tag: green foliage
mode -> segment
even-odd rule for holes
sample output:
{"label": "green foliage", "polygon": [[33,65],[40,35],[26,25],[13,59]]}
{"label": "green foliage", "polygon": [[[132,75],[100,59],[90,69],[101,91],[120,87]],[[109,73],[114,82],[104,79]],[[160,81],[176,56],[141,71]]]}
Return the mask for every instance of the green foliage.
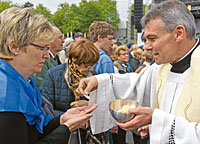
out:
{"label": "green foliage", "polygon": [[50,10],[49,10],[41,4],[40,4],[36,6],[36,9],[32,10],[37,14],[41,14],[45,16],[45,17],[51,21],[52,21],[51,13]]}
{"label": "green foliage", "polygon": [[1,12],[8,8],[13,7],[18,7],[20,6],[16,4],[12,4],[12,2],[10,1],[0,1],[0,12]]}
{"label": "green foliage", "polygon": [[[15,5],[16,6],[21,7],[31,7],[35,13],[44,15],[47,18],[60,28],[63,33],[66,34],[69,32],[73,32],[74,33],[78,31],[80,31],[84,33],[88,33],[88,31],[90,24],[94,21],[105,21],[111,24],[112,24],[116,32],[118,29],[118,24],[120,20],[119,17],[116,6],[116,1],[114,0],[81,0],[81,1],[78,6],[76,4],[72,4],[71,7],[67,2],[65,3],[61,3],[58,8],[56,12],[52,15],[51,14],[50,10],[49,10],[41,4],[37,5],[35,9],[33,8],[33,4],[29,3],[31,2],[26,2],[25,4],[21,6]],[[10,7],[14,6],[14,5],[13,5],[11,1],[0,1],[0,12]]]}
{"label": "green foliage", "polygon": [[64,3],[60,4],[57,10],[54,14],[53,19],[53,23],[54,21],[55,25],[59,27],[64,34],[66,34],[66,32],[70,32],[71,30],[69,20],[70,22],[70,7],[68,3]]}
{"label": "green foliage", "polygon": [[95,1],[91,1],[87,2],[86,0],[82,0],[82,2],[80,4],[80,13],[78,14],[79,16],[80,23],[80,27],[79,31],[86,32],[88,32],[89,27],[92,22],[95,21],[101,21],[105,20],[103,18],[103,13],[102,13],[100,8]]}
{"label": "green foliage", "polygon": [[98,0],[97,3],[97,4],[100,8],[101,12],[102,12],[103,20],[111,24],[112,24],[115,29],[116,32],[118,29],[118,24],[120,21],[118,12],[116,6],[117,2],[114,0]]}
{"label": "green foliage", "polygon": [[112,24],[116,31],[117,29],[118,31],[118,24],[120,20],[119,18],[119,14],[117,12],[116,5],[116,1],[112,0],[94,0],[86,1],[88,0],[83,0],[79,3],[79,7],[74,4],[73,3],[70,7],[68,3],[64,3],[60,4],[58,9],[55,13],[53,19],[53,21],[62,31],[65,35],[68,32],[74,32],[72,33],[79,31],[86,33],[87,33],[90,25],[93,21],[105,21],[111,24]]}
{"label": "green foliage", "polygon": [[28,1],[29,2],[27,2],[21,7],[26,8],[32,8],[34,5]]}

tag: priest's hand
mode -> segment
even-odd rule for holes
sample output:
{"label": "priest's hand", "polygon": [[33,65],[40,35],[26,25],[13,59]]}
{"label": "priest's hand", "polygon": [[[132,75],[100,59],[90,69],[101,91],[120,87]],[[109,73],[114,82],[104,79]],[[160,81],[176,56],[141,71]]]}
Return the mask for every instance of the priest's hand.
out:
{"label": "priest's hand", "polygon": [[78,87],[76,91],[78,95],[82,96],[87,95],[92,91],[97,89],[98,83],[98,82],[95,76],[90,77],[86,78],[80,80],[79,86]]}
{"label": "priest's hand", "polygon": [[89,106],[82,107],[72,108],[68,110],[62,115],[61,114],[60,120],[60,124],[62,124],[66,125],[69,129],[71,131],[75,130],[75,129],[84,127],[87,122],[92,115],[91,112],[97,108],[97,105],[96,104],[92,104],[92,105],[88,107]]}
{"label": "priest's hand", "polygon": [[121,122],[117,122],[118,125],[123,129],[127,131],[135,129],[151,124],[152,118],[152,116],[154,109],[149,107],[141,107],[137,108],[130,108],[128,112],[135,115],[134,118],[128,121],[120,123]]}

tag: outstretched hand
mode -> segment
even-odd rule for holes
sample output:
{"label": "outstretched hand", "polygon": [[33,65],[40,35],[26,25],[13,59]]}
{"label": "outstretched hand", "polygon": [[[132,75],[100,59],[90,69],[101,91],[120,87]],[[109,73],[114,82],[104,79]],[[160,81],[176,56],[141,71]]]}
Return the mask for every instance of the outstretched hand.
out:
{"label": "outstretched hand", "polygon": [[62,115],[61,114],[60,120],[60,124],[62,124],[66,125],[69,129],[71,131],[75,130],[75,129],[84,127],[87,122],[92,115],[91,112],[97,108],[97,104],[92,104],[92,105],[88,107],[88,106],[73,108],[70,109]]}
{"label": "outstretched hand", "polygon": [[76,93],[81,96],[87,95],[92,91],[97,89],[98,83],[98,82],[95,76],[90,76],[92,77],[85,78],[80,80],[78,88],[77,87]]}
{"label": "outstretched hand", "polygon": [[149,124],[151,124],[152,118],[152,116],[154,109],[149,107],[140,107],[138,108],[130,108],[128,112],[135,115],[133,118],[134,119],[128,120],[130,121],[119,123],[121,122],[117,122],[117,126],[118,125],[123,129],[127,131],[139,128],[145,126]]}

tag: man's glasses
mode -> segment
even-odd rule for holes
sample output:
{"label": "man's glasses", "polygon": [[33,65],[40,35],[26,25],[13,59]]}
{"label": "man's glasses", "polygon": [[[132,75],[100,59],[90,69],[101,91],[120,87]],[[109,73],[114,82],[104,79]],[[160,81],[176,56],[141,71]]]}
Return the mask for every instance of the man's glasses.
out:
{"label": "man's glasses", "polygon": [[48,46],[42,46],[31,43],[30,44],[30,45],[40,48],[41,51],[49,51],[50,47]]}

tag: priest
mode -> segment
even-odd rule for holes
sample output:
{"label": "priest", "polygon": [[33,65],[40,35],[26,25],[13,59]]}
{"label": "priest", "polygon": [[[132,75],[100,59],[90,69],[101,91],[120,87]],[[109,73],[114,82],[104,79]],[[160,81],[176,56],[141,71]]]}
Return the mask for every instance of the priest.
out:
{"label": "priest", "polygon": [[88,94],[91,91],[97,89],[91,93],[90,103],[96,103],[99,105],[98,109],[94,112],[94,116],[91,120],[91,127],[94,133],[98,133],[112,127],[115,123],[109,113],[108,107],[109,102],[115,99],[129,99],[136,100],[144,106],[139,108],[129,110],[130,113],[135,114],[135,117],[129,121],[124,123],[116,123],[122,128],[126,130],[132,130],[138,128],[141,132],[150,124],[150,143],[154,144],[173,143],[183,144],[190,143],[200,143],[200,128],[198,124],[200,121],[200,69],[199,65],[200,61],[200,42],[198,38],[195,38],[195,21],[193,15],[181,1],[177,0],[168,0],[159,4],[152,9],[141,19],[141,23],[144,29],[144,38],[146,42],[145,44],[149,51],[151,51],[154,57],[156,64],[146,67],[138,74],[134,73],[130,73],[122,75],[118,74],[107,74],[99,75],[82,80],[77,90],[80,95]]}

